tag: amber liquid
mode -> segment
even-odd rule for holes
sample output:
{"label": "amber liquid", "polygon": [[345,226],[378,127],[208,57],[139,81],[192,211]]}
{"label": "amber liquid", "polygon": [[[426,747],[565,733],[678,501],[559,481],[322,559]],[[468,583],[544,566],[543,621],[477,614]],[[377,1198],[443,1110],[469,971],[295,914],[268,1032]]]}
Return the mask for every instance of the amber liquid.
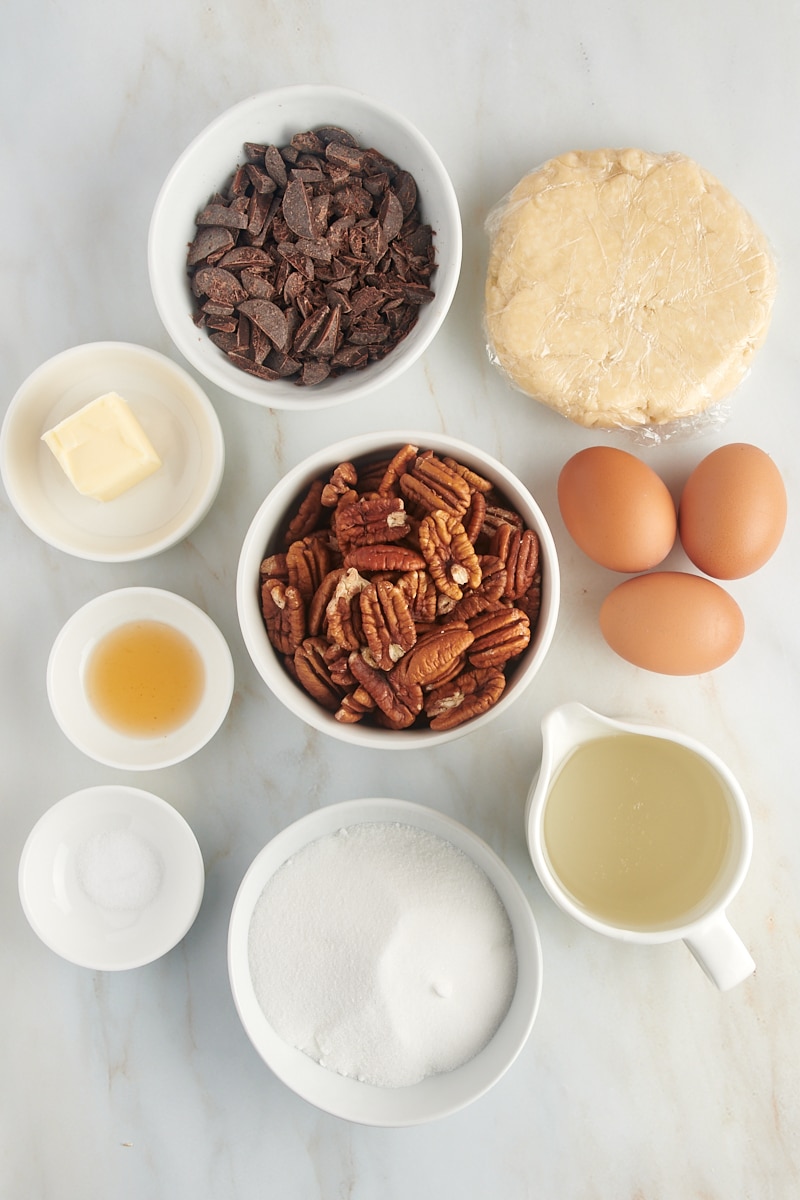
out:
{"label": "amber liquid", "polygon": [[197,708],[203,692],[205,672],[201,656],[189,638],[169,624],[153,620],[140,620],[121,625],[101,639],[91,653],[86,665],[85,682],[88,697],[96,712],[108,725],[128,735],[146,737],[164,735],[183,725]]}
{"label": "amber liquid", "polygon": [[715,770],[695,752],[663,738],[637,734],[621,734],[588,741],[572,752],[554,779],[544,814],[544,842],[553,872],[582,909],[608,924],[629,929],[652,930],[678,926],[693,913],[713,889],[724,868],[732,838],[732,822],[726,790]]}

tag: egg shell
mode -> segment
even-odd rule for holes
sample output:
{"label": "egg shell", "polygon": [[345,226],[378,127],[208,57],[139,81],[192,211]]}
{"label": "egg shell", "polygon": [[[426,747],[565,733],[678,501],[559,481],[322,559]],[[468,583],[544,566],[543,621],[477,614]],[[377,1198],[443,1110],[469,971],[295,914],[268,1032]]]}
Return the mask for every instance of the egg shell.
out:
{"label": "egg shell", "polygon": [[787,497],[781,474],[771,458],[758,447],[745,443],[730,443],[715,450],[696,466],[684,485],[679,505],[679,534],[684,551],[696,567],[715,579],[735,579],[749,575],[764,565],[777,549],[784,532],[787,516]]}
{"label": "egg shell", "polygon": [[600,609],[599,620],[602,633],[610,648],[627,661],[646,670],[668,675],[693,675],[706,673],[728,661],[740,647],[744,634],[744,618],[735,600],[719,585],[702,576],[683,572],[663,571],[638,576],[621,583],[607,596]]}
{"label": "egg shell", "polygon": [[675,505],[667,486],[654,470],[631,453],[614,447],[597,446],[584,449],[569,459],[560,472],[557,488],[558,503],[567,530],[580,549],[596,563],[618,572],[635,573],[648,570],[662,562],[672,548],[677,534],[677,517]]}

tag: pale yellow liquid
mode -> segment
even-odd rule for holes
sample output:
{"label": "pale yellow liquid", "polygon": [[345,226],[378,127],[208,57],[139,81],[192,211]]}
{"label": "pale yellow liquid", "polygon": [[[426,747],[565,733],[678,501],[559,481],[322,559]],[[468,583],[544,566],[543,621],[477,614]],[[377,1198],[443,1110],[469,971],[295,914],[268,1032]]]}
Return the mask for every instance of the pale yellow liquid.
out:
{"label": "pale yellow liquid", "polygon": [[696,753],[668,740],[656,736],[624,733],[592,740],[578,747],[560,768],[551,788],[544,815],[544,842],[553,872],[582,909],[608,924],[638,930],[666,928],[681,924],[713,889],[725,863],[732,836],[732,823],[726,790],[714,769]]}
{"label": "pale yellow liquid", "polygon": [[85,685],[90,702],[102,719],[117,730],[133,736],[155,736],[169,733],[186,722],[198,706],[204,686],[204,668],[201,656],[189,638],[169,624],[153,620],[142,620],[124,624],[106,635],[93,650],[86,666]]}

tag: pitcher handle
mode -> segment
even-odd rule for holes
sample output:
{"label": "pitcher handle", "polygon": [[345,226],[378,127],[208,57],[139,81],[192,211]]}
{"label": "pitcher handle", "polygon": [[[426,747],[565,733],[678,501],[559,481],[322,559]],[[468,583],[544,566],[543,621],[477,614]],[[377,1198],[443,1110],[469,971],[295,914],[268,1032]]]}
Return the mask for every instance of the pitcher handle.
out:
{"label": "pitcher handle", "polygon": [[742,982],[755,972],[755,963],[746,947],[729,922],[725,913],[719,913],[701,926],[692,935],[685,937],[685,943],[707,975],[722,992]]}

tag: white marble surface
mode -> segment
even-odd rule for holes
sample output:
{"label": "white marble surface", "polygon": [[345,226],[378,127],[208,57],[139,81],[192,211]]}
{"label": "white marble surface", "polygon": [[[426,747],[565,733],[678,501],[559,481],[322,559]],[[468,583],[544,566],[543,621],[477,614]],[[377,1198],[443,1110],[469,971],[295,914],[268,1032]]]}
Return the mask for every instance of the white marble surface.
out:
{"label": "white marble surface", "polygon": [[[441,1197],[566,1200],[790,1200],[800,1186],[800,1028],[798,1021],[800,818],[796,783],[800,681],[797,546],[800,483],[798,157],[800,10],[792,0],[701,0],[467,4],[248,0],[136,0],[6,0],[0,15],[3,130],[1,405],[38,363],[70,345],[105,339],[136,341],[177,357],[159,323],[148,289],[145,254],[148,219],[162,178],[185,143],[220,110],[260,89],[309,80],[358,87],[401,111],[424,131],[450,167],[466,230],[463,274],[452,312],[431,349],[404,380],[369,399],[310,418],[260,410],[210,388],[225,431],[229,463],[218,502],[190,540],[143,564],[98,566],[57,553],[33,537],[0,495],[2,551],[0,698],[1,821],[0,1195],[5,1200],[231,1198],[432,1200]],[[790,520],[782,547],[761,573],[730,586],[748,621],[745,644],[732,662],[707,677],[677,679],[641,673],[610,654],[595,628],[597,606],[616,578],[583,559],[566,538],[555,503],[555,479],[565,458],[595,439],[511,392],[485,362],[479,320],[487,210],[526,169],[563,150],[609,144],[683,150],[712,171],[750,208],[771,238],[781,265],[780,292],[770,335],[720,434],[644,452],[675,490],[693,463],[723,440],[752,440],[775,457],[790,492]],[[563,568],[562,617],[541,678],[514,710],[484,734],[420,754],[358,752],[304,728],[268,695],[246,656],[235,618],[234,581],[239,544],[256,506],[280,474],[310,451],[341,435],[402,424],[451,433],[486,446],[528,482],[551,521]],[[278,1082],[256,1056],[237,1021],[226,980],[225,945],[230,904],[246,867],[269,836],[316,805],[388,791],[440,807],[471,826],[505,857],[528,895],[540,927],[545,961],[544,993],[533,1035],[507,1077],[471,1109],[427,1127],[394,1132],[352,1126],[313,1109]],[[574,925],[546,899],[524,849],[521,809],[540,749],[539,720],[548,707],[574,697],[612,715],[631,714],[693,732],[727,761],[748,791],[756,829],[753,868],[729,913],[759,966],[754,978],[726,995],[715,991],[682,945],[646,950],[615,944]],[[93,973],[61,961],[38,941],[23,918],[15,886],[19,851],[36,818],[64,794],[111,778],[151,788],[175,805],[195,829],[206,861],[208,886],[198,921],[181,945],[155,965],[121,974]],[[130,583],[172,587],[207,609],[229,639],[238,675],[234,702],[224,729],[194,760],[142,777],[102,769],[69,745],[49,714],[43,677],[49,646],[65,618],[98,592]]]}

